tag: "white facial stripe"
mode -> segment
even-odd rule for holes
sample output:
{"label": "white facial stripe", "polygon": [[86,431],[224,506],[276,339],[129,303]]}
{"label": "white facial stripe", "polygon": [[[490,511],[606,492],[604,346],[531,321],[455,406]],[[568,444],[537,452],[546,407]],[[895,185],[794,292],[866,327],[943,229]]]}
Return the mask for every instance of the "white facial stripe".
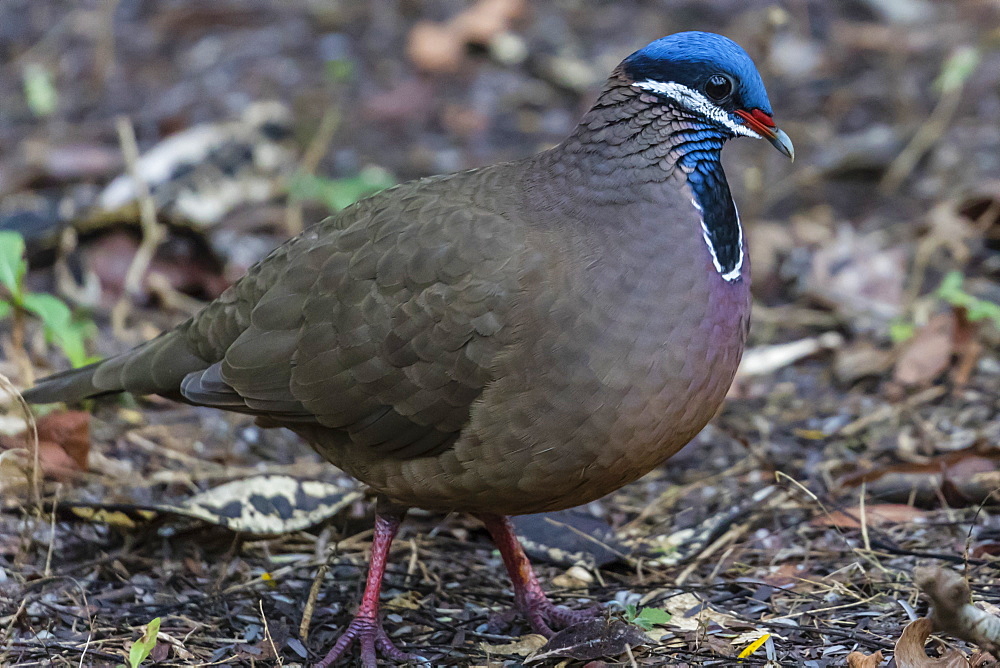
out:
{"label": "white facial stripe", "polygon": [[663,82],[651,80],[632,83],[638,88],[666,96],[685,107],[728,129],[735,134],[758,139],[762,139],[760,135],[741,123],[734,121],[728,112],[710,101],[700,93],[681,84],[674,82]]}
{"label": "white facial stripe", "polygon": [[[709,250],[716,271],[722,275],[722,278],[728,282],[732,282],[740,277],[742,266],[744,260],[743,239],[742,227],[738,212],[734,202],[734,210],[736,210],[736,217],[739,235],[738,243],[739,247],[739,257],[733,269],[727,273],[723,273],[723,269],[719,261],[705,222],[703,216],[699,215],[703,234],[703,238]],[[693,197],[690,201],[697,211],[702,214],[703,209]]]}

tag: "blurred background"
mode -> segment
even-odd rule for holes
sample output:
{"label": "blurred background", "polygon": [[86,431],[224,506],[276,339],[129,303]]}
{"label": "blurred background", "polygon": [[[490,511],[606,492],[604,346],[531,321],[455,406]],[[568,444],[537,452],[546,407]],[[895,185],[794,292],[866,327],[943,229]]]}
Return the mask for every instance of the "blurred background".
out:
{"label": "blurred background", "polygon": [[[922,559],[970,560],[974,571],[1000,553],[1000,524],[989,511],[1000,475],[1000,5],[996,0],[742,0],[371,0],[145,0],[0,0],[0,372],[19,388],[41,375],[123,350],[179,322],[221,291],[282,240],[363,196],[400,181],[527,156],[565,138],[620,59],[661,35],[693,29],[723,33],[747,48],[764,77],[778,124],[796,143],[794,164],[761,142],[733,140],[723,155],[750,244],[755,302],[750,351],[723,414],[685,451],[642,481],[581,511],[618,548],[579,571],[549,553],[547,572],[580,597],[669,609],[687,582],[720,608],[762,634],[768,618],[800,611],[766,656],[793,665],[841,665],[848,650],[889,648],[907,616],[894,602],[909,570]],[[301,605],[328,544],[364,533],[366,506],[352,497],[318,528],[242,546],[226,533],[207,543],[142,531],[82,522],[23,524],[26,499],[153,507],[262,472],[322,479],[347,495],[355,487],[288,434],[257,429],[248,419],[159,402],[99,404],[92,415],[58,411],[42,418],[41,486],[21,454],[25,422],[14,400],[5,399],[0,427],[0,496],[6,501],[0,563],[17,586],[0,596],[8,664],[56,654],[77,663],[82,627],[107,639],[108,657],[134,638],[133,630],[159,614],[183,643],[166,646],[163,661],[302,659],[320,652],[354,603],[363,540],[344,549],[330,570],[341,577],[321,595],[308,643],[300,632]],[[460,664],[480,656],[497,564],[474,522],[427,517],[415,523],[440,535],[419,541],[422,570],[390,583],[394,595],[418,594],[405,609],[420,619],[404,636]],[[664,632],[657,656],[701,666],[741,649],[731,635],[687,629]],[[89,605],[68,585],[31,586],[31,580],[54,573],[88,577]],[[704,537],[691,554],[671,560],[684,531]],[[198,633],[185,615],[214,619],[224,632]],[[879,568],[853,570],[862,547]],[[860,538],[856,507],[863,501],[871,513]],[[808,612],[840,605],[849,617]],[[635,558],[652,563],[652,575],[635,571]],[[443,594],[435,579],[464,584]],[[997,597],[986,578],[976,595]],[[856,633],[837,636],[846,618]]]}

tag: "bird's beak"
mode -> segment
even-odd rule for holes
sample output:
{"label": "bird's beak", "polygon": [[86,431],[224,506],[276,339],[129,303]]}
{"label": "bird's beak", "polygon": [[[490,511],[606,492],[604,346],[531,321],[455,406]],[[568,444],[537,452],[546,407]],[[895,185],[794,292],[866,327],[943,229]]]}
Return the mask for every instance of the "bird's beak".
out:
{"label": "bird's beak", "polygon": [[788,135],[776,126],[771,116],[757,108],[750,111],[738,109],[733,112],[743,120],[745,125],[758,134],[765,138],[778,150],[792,160],[794,160],[794,147]]}

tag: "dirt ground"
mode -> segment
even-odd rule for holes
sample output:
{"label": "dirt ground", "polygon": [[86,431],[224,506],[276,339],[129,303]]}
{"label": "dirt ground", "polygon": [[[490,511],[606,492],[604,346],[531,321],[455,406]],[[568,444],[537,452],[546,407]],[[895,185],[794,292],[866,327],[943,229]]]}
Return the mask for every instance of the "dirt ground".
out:
{"label": "dirt ground", "polygon": [[[17,229],[28,240],[29,289],[58,293],[93,325],[86,345],[94,356],[113,354],[180,321],[301,225],[381,184],[521,157],[552,145],[569,133],[619,59],[657,37],[688,28],[721,32],[743,44],[759,64],[779,124],[796,143],[795,163],[760,143],[738,139],[724,150],[729,179],[752,247],[754,306],[750,351],[724,410],[694,442],[647,477],[574,513],[520,521],[539,574],[554,597],[574,607],[603,603],[615,620],[665,610],[641,644],[598,638],[598,650],[538,648],[525,625],[502,616],[512,597],[498,554],[472,518],[413,512],[395,545],[383,593],[390,636],[434,665],[737,665],[737,655],[768,634],[738,665],[847,666],[849,652],[884,653],[886,666],[906,625],[929,611],[913,580],[916,567],[940,567],[962,573],[983,610],[998,611],[1000,457],[1000,5],[990,0],[708,1],[327,0],[1,1],[0,6],[0,229]],[[261,539],[166,513],[131,528],[72,516],[71,505],[174,506],[209,488],[267,473],[323,481],[346,496],[359,488],[288,432],[258,429],[250,419],[158,400],[108,399],[87,406],[91,417],[57,412],[42,420],[40,490],[16,486],[19,459],[0,457],[0,666],[121,665],[151,619],[160,618],[159,642],[144,665],[306,665],[325,654],[360,600],[373,510],[354,495],[320,525]],[[125,275],[142,238],[135,210],[102,211],[101,190],[125,169],[122,127],[133,128],[141,152],[190,127],[238,120],[249,104],[271,99],[286,105],[287,136],[254,138],[292,166],[267,174],[263,202],[239,202],[209,222],[191,223],[169,188],[153,193],[167,231],[150,266],[161,280],[135,283]],[[70,364],[32,318],[20,326],[9,316],[0,321],[1,371],[17,388]],[[23,447],[21,408],[8,398],[0,406],[0,449]],[[926,648],[930,655],[953,649],[981,665],[993,665],[974,645],[945,634]],[[579,531],[596,536],[603,548],[577,541]]]}

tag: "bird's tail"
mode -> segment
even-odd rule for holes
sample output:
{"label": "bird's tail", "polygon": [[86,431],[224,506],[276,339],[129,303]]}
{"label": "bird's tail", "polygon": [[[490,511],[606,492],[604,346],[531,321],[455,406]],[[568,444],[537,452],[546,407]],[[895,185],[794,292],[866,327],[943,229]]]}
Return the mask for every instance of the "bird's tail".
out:
{"label": "bird's tail", "polygon": [[35,386],[22,392],[26,401],[33,404],[60,402],[73,403],[105,393],[98,389],[94,383],[94,376],[98,368],[104,361],[78,368],[67,370],[47,377],[38,382]]}
{"label": "bird's tail", "polygon": [[33,387],[22,393],[28,403],[76,402],[101,395],[125,392],[136,394],[159,394],[172,397],[179,395],[181,382],[188,373],[206,368],[211,364],[193,354],[187,343],[186,328],[183,324],[179,329],[172,330],[123,354],[87,366],[58,373],[41,380]]}

